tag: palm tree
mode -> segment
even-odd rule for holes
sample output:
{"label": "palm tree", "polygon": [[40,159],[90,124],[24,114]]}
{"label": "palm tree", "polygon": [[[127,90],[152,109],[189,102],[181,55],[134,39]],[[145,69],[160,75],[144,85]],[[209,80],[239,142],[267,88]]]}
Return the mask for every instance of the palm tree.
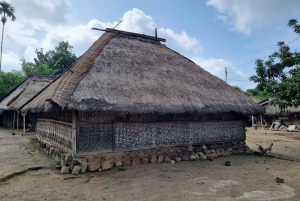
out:
{"label": "palm tree", "polygon": [[11,18],[12,21],[16,20],[16,17],[14,15],[14,8],[8,3],[4,1],[3,1],[1,2],[0,3],[0,14],[4,14],[3,15],[1,18],[1,20],[3,24],[2,35],[1,46],[0,63],[0,70],[1,72],[2,56],[3,39],[4,30],[4,27],[7,20],[7,17]]}

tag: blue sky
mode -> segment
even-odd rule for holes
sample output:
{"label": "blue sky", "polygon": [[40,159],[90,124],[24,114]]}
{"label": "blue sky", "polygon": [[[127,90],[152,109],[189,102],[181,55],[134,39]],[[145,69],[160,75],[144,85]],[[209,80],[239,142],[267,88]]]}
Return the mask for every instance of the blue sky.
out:
{"label": "blue sky", "polygon": [[[42,48],[46,51],[55,47],[59,42],[68,40],[77,56],[83,54],[97,38],[101,36],[102,32],[89,30],[93,27],[104,28],[114,26],[122,19],[123,21],[117,29],[153,35],[156,26],[158,30],[158,37],[167,38],[166,45],[195,62],[203,68],[222,79],[225,78],[225,67],[228,67],[228,83],[245,89],[254,88],[255,84],[250,82],[248,78],[255,73],[254,69],[255,65],[252,61],[265,56],[277,50],[276,42],[281,41],[289,42],[299,37],[292,29],[287,26],[288,20],[293,18],[300,21],[300,1],[296,0],[193,0],[162,0],[153,0],[149,1],[143,0],[112,0],[108,1],[100,0],[21,0],[5,0],[15,7],[17,20],[14,22],[8,21],[5,27],[3,64],[2,69],[7,72],[13,70],[20,70],[20,58],[23,57],[27,60],[32,60],[35,56],[35,48]],[[299,50],[300,39],[290,44],[292,50]],[[236,67],[251,62],[250,64]]]}

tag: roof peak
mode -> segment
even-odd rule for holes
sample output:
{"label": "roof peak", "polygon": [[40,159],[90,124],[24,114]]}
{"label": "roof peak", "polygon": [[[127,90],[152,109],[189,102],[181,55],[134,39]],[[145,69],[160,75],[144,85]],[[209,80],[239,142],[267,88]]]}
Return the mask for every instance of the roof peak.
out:
{"label": "roof peak", "polygon": [[124,31],[110,28],[102,29],[96,28],[94,27],[90,29],[95,30],[96,30],[108,32],[118,33],[126,35],[135,36],[143,38],[145,38],[158,41],[165,42],[166,42],[166,39],[162,38],[160,38],[143,34],[139,34],[137,33]]}

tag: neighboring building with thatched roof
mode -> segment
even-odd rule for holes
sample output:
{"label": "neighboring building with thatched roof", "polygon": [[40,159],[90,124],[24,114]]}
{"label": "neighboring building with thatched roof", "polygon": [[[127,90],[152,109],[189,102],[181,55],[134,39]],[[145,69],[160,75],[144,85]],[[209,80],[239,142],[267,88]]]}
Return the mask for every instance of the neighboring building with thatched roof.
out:
{"label": "neighboring building with thatched roof", "polygon": [[282,109],[279,108],[279,106],[275,106],[270,104],[270,102],[274,99],[270,98],[266,98],[257,103],[259,104],[265,108],[265,111],[264,118],[270,123],[276,120],[282,120],[285,125],[292,124],[300,126],[300,107],[289,107]]}
{"label": "neighboring building with thatched roof", "polygon": [[[2,122],[3,126],[11,128],[13,126],[13,122],[14,112],[15,111],[22,105],[35,95],[42,89],[48,85],[54,78],[54,76],[35,75],[31,75],[16,87],[13,89],[3,97],[0,101],[0,114],[2,118]],[[15,120],[19,119],[19,113],[18,116],[14,118],[16,119]]]}
{"label": "neighboring building with thatched roof", "polygon": [[26,104],[19,109],[24,112],[30,111],[37,114],[37,123],[36,136],[56,147],[75,156],[89,153],[119,151],[161,147],[169,145],[203,144],[209,142],[228,142],[238,140],[245,141],[245,131],[243,117],[248,114],[262,114],[264,110],[247,96],[206,71],[190,60],[161,44],[162,39],[153,37],[110,29],[106,29],[106,31],[69,69]]}

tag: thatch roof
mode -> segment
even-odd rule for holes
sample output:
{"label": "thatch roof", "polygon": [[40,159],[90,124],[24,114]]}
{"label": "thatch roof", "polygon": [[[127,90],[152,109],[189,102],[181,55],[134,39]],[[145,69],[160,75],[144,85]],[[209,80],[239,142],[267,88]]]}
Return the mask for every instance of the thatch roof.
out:
{"label": "thatch roof", "polygon": [[278,106],[270,105],[270,103],[272,100],[272,98],[267,98],[258,103],[265,108],[265,115],[269,116],[280,115],[289,115],[291,113],[300,113],[300,107],[289,107],[282,109],[281,110]]}
{"label": "thatch roof", "polygon": [[64,109],[72,109],[80,111],[107,111],[131,113],[191,113],[195,112],[204,113],[209,113],[228,112],[232,111],[247,114],[253,114],[262,113],[263,109],[252,101],[249,97],[240,92],[224,82],[224,81],[209,73],[190,60],[161,44],[158,40],[154,40],[133,35],[125,35],[120,32],[114,33],[110,32],[106,32],[63,74],[21,109],[25,111],[29,110],[33,112],[47,112],[54,106],[58,106]]}
{"label": "thatch roof", "polygon": [[23,82],[13,89],[1,99],[0,106],[0,113],[1,113],[5,110],[15,110],[17,109],[35,95],[42,89],[48,85],[54,78],[54,76],[35,75],[31,75],[25,80]]}

